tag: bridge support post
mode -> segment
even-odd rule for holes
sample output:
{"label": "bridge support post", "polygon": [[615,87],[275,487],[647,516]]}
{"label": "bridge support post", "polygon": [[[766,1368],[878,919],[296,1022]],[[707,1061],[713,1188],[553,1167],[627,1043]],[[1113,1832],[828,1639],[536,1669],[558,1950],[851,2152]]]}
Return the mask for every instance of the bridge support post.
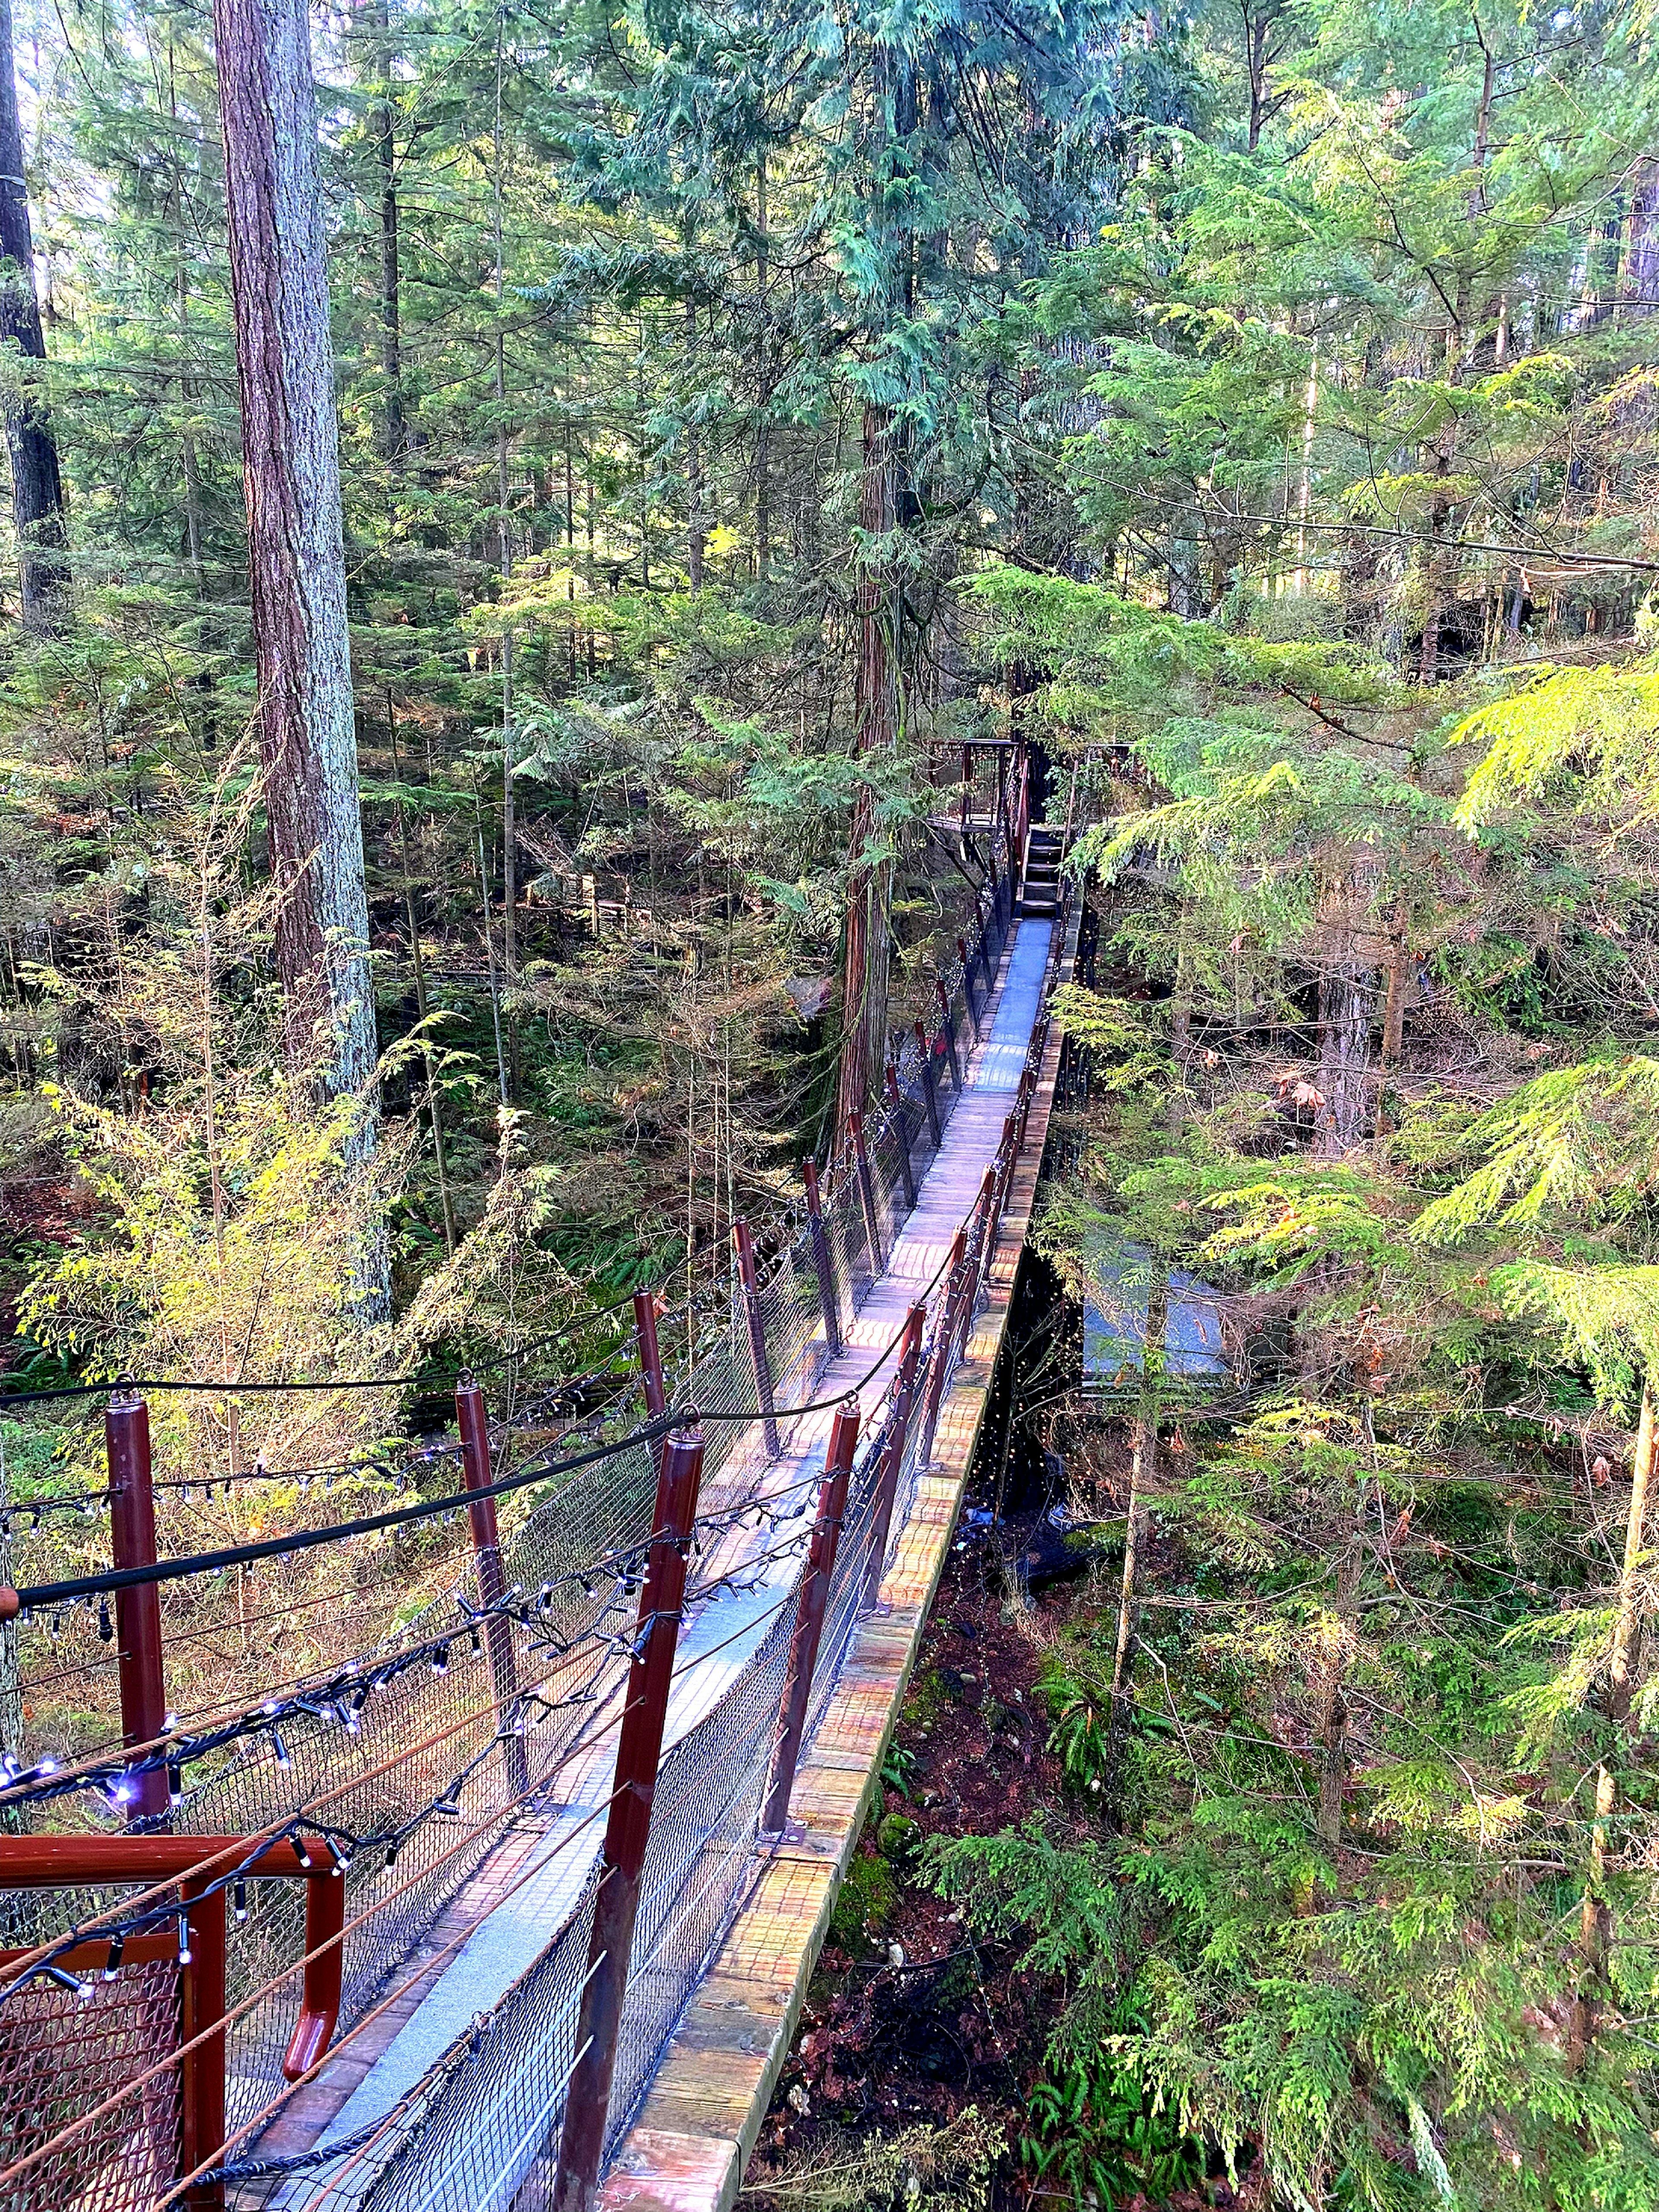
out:
{"label": "bridge support post", "polygon": [[[467,1506],[481,1607],[489,1610],[484,1629],[500,1725],[504,1727],[517,1695],[516,1667],[510,1620],[498,1608],[506,1591],[495,1498],[475,1495]],[[456,1396],[457,1419],[462,1449],[463,1486],[470,1492],[487,1492],[493,1479],[485,1395],[469,1371],[459,1378]],[[525,1738],[508,1732],[502,1739],[508,1789],[515,1802],[528,1794],[528,1771]]]}
{"label": "bridge support post", "polygon": [[763,1836],[787,1838],[789,1829],[788,1809],[807,1720],[811,1686],[840,1540],[860,1420],[857,1396],[850,1395],[835,1414],[805,1570],[799,1596],[793,1635],[760,1830]]}
{"label": "bridge support post", "polygon": [[809,1158],[803,1166],[811,1243],[823,1310],[827,1353],[831,1358],[838,1357],[842,1348],[838,1297],[832,1258],[823,1220],[817,1164]]}
{"label": "bridge support post", "polygon": [[936,1152],[941,1144],[941,1131],[938,1104],[933,1044],[921,1021],[916,1019],[914,1030],[921,1056],[924,1097],[930,1138]]}
{"label": "bridge support post", "polygon": [[772,1376],[759,1297],[757,1277],[750,1226],[745,1219],[733,1223],[732,1233],[737,1258],[758,1409],[762,1417],[766,1449],[771,1457],[778,1456],[780,1447]]}
{"label": "bridge support post", "polygon": [[952,1340],[956,1334],[961,1299],[963,1292],[967,1232],[965,1227],[958,1227],[950,1251],[928,1370],[918,1448],[919,1463],[927,1463],[931,1458],[940,1404],[952,1357]]}
{"label": "bridge support post", "polygon": [[653,1512],[653,1530],[626,1694],[576,2039],[576,2058],[568,2085],[552,2200],[553,2212],[591,2212],[605,2148],[617,2048],[672,1674],[703,1455],[702,1431],[681,1430],[666,1438]]}
{"label": "bridge support post", "polygon": [[894,1124],[899,1140],[901,1172],[907,1212],[914,1212],[916,1203],[916,1189],[910,1156],[909,1139],[904,1103],[900,1091],[896,1065],[890,1058],[885,1066],[885,1083]]}
{"label": "bridge support post", "polygon": [[953,1084],[958,1095],[962,1088],[962,1075],[954,1018],[951,1010],[950,998],[942,980],[936,979],[936,990],[940,1006],[941,1022]]}
{"label": "bridge support post", "polygon": [[[633,1302],[643,1390],[647,1419],[653,1423],[662,1418],[667,1407],[656,1328],[656,1295],[649,1290],[635,1292]],[[660,1474],[665,1440],[659,1437],[650,1447],[653,1462]]]}
{"label": "bridge support post", "polygon": [[861,1609],[866,1610],[877,1604],[915,1387],[927,1307],[918,1303],[908,1310],[894,1389],[892,1416],[883,1452],[883,1462],[873,1508],[870,1558]]}
{"label": "bridge support post", "polygon": [[[210,1880],[198,1879],[184,1884],[181,1894],[188,1936],[188,1958],[181,1957],[179,2018],[182,2044],[204,2034],[208,2037],[180,2061],[180,2175],[189,2174],[199,2166],[218,2164],[225,2143],[227,2044],[222,2024],[227,1999],[226,1889],[212,1887]],[[196,2183],[186,2191],[184,2201],[188,2212],[223,2212],[224,2190],[222,2183]]]}
{"label": "bridge support post", "polygon": [[[137,1393],[116,1390],[106,1406],[105,1422],[113,1565],[120,1571],[155,1565],[156,1547],[150,1436],[147,1403]],[[166,1732],[166,1698],[158,1585],[151,1582],[118,1590],[114,1610],[123,1741],[130,1747],[155,1744]],[[127,1825],[165,1820],[170,1802],[166,1766],[160,1765],[124,1784]]]}
{"label": "bridge support post", "polygon": [[872,1276],[882,1274],[886,1262],[882,1249],[861,1112],[848,1116],[848,1125],[854,1147],[855,1169]]}
{"label": "bridge support post", "polygon": [[1017,1115],[1010,1114],[1006,1119],[994,1170],[987,1170],[992,1178],[992,1193],[988,1206],[986,1227],[975,1285],[976,1291],[988,1279],[996,1255],[1006,1195],[1017,1156],[1016,1135]]}
{"label": "bridge support post", "polygon": [[972,962],[965,939],[960,937],[957,939],[958,957],[962,969],[963,994],[975,1042],[979,1042],[981,1036],[981,1029],[978,1012],[975,999]]}

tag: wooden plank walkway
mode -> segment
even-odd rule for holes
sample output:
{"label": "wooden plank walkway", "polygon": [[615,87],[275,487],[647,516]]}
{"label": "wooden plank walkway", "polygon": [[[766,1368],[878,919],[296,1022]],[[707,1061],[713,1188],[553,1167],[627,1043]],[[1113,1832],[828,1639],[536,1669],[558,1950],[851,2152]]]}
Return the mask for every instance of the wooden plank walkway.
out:
{"label": "wooden plank walkway", "polygon": [[[942,1411],[932,1462],[923,1472],[881,1590],[888,1609],[860,1624],[823,1723],[803,1755],[793,1803],[805,1835],[770,1852],[661,2060],[639,2116],[600,2194],[601,2212],[729,2212],[793,2039],[836,1894],[859,1837],[948,1552],[978,1438],[1030,1221],[1062,1043],[1057,1026],[1050,1036],[1028,1121],[1026,1144],[1012,1178],[988,1298]],[[945,1133],[945,1146],[918,1200],[915,1248],[896,1249],[890,1286],[884,1277],[859,1316],[866,1348],[848,1356],[854,1366],[889,1337],[939,1260],[995,1149],[1036,1011],[1017,1003],[1034,956],[1039,987],[1052,925],[1023,921],[1003,968],[1000,1018],[975,1067],[983,1088],[970,1081]],[[1071,920],[1060,973],[1070,975],[1080,915]],[[961,1147],[951,1149],[960,1121]]]}
{"label": "wooden plank walkway", "polygon": [[[476,1922],[468,1940],[422,1978],[287,2107],[259,2145],[274,2157],[349,2136],[390,2112],[532,1964],[570,1913],[600,1841],[592,1817],[612,1786],[615,1709],[625,1676],[620,1663],[584,1730],[584,1750],[562,1771],[558,1807],[522,1815],[435,1924],[422,1950],[432,1957]],[[1048,921],[1023,921],[1010,937],[940,1148],[878,1277],[847,1329],[843,1352],[816,1377],[805,1360],[787,1395],[823,1402],[855,1391],[867,1420],[890,1387],[904,1312],[935,1284],[957,1230],[971,1209],[1012,1105],[1036,1018],[1053,934]],[[784,1555],[740,1592],[718,1592],[694,1610],[678,1644],[665,1750],[696,1727],[747,1666],[799,1572],[799,1558]],[[724,1467],[718,1486],[720,1498],[793,1492],[823,1464],[833,1414],[830,1408],[791,1418],[780,1406],[784,1451],[769,1463],[757,1432]],[[922,1477],[895,1557],[896,1589],[907,1589],[916,1532],[938,1520],[939,1472]],[[935,1465],[955,1468],[951,1516],[972,1441],[963,1430],[961,1384],[943,1406]],[[735,1528],[700,1562],[706,1581],[775,1544],[769,1529]],[[327,2192],[331,2208],[347,2208],[372,2186],[376,2164],[367,2160],[337,2175]],[[278,2183],[243,2191],[244,2207],[309,2203],[312,2183]],[[1008,1206],[1001,1250],[1016,1255],[1024,1231],[1018,1178]],[[890,1716],[874,1684],[865,1702],[884,1736]],[[1001,1312],[994,1272],[991,1307],[970,1346],[969,1376],[987,1321]],[[1027,1145],[1040,1149],[1048,1106],[1038,1103]]]}

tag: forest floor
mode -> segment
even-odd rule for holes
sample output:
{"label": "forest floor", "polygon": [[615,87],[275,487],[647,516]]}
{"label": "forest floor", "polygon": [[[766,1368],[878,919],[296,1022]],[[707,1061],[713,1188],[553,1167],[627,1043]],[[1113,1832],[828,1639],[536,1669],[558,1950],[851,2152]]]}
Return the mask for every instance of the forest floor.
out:
{"label": "forest floor", "polygon": [[[966,1933],[963,1915],[929,1886],[918,1862],[927,1838],[983,1835],[1039,1820],[1062,1842],[1101,1832],[1093,1805],[1067,1787],[1060,1759],[1048,1748],[1052,1719],[1042,1678],[1045,1654],[1066,1627],[1092,1625],[1115,1600],[1117,1547],[1084,1572],[1021,1590],[1018,1562],[1053,1559],[1040,1511],[1013,1513],[995,1527],[976,1519],[988,1502],[969,1498],[872,1808],[837,1904],[792,2051],[761,2131],[742,2194],[770,2208],[811,2207],[812,2212],[876,2212],[918,2202],[985,2212],[1073,2201],[1072,2190],[1047,2185],[1021,2154],[1031,2085],[1041,2077],[1059,1989],[1045,1977],[1021,1970],[1022,1942],[980,1942]],[[1214,2183],[1157,2200],[1171,2212],[1240,2203],[1233,2191]],[[1123,2212],[1149,2212],[1149,2198],[1123,2197]]]}

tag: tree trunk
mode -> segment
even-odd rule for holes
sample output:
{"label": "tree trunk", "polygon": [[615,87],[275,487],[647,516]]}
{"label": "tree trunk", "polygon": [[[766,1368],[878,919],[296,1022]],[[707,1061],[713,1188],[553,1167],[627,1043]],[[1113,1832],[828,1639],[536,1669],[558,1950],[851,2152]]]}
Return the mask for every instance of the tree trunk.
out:
{"label": "tree trunk", "polygon": [[770,562],[770,474],[769,428],[770,379],[768,319],[769,281],[766,156],[763,150],[757,165],[757,418],[755,451],[756,489],[757,580],[765,583]]}
{"label": "tree trunk", "polygon": [[[868,782],[860,782],[853,814],[843,967],[842,1038],[838,1080],[836,1127],[839,1143],[853,1114],[860,1111],[880,1075],[885,1042],[890,940],[890,863],[868,861],[865,856],[875,829],[875,792]],[[897,681],[891,629],[892,594],[885,576],[866,560],[860,575],[857,602],[859,653],[855,687],[855,744],[865,758],[892,751],[897,738]],[[884,538],[893,526],[894,457],[891,421],[885,410],[872,406],[865,410],[860,524],[867,538]]]}
{"label": "tree trunk", "polygon": [[[688,582],[692,592],[703,587],[707,536],[704,515],[702,463],[700,433],[694,421],[687,428]],[[688,297],[685,307],[688,368],[695,374],[697,329],[695,301]]]}
{"label": "tree trunk", "polygon": [[1397,901],[1389,931],[1389,945],[1382,1046],[1378,1066],[1376,1127],[1379,1137],[1388,1133],[1389,1125],[1383,1097],[1390,1076],[1397,1067],[1402,1048],[1404,1006],[1407,969],[1407,918],[1404,899]]}
{"label": "tree trunk", "polygon": [[408,443],[402,380],[399,239],[399,206],[397,190],[395,123],[391,98],[392,66],[387,0],[368,0],[366,13],[368,40],[368,70],[375,90],[368,120],[380,178],[380,318],[382,392],[381,439],[384,455],[395,476],[406,453]]}
{"label": "tree trunk", "polygon": [[[26,625],[44,635],[60,631],[67,619],[70,572],[64,556],[65,540],[63,489],[44,377],[27,369],[5,402],[5,430],[11,469],[13,515],[19,550],[21,611]],[[34,285],[32,240],[15,73],[11,0],[0,0],[0,341],[14,340],[25,362],[44,363],[46,356]]]}
{"label": "tree trunk", "polygon": [[[289,1064],[319,1076],[325,1095],[368,1097],[377,1060],[346,602],[336,410],[309,26],[303,0],[215,0],[234,314],[240,382],[258,705],[257,720],[278,907],[276,943]],[[359,1150],[372,1146],[372,1121],[363,1118]]]}
{"label": "tree trunk", "polygon": [[1368,1091],[1370,1087],[1370,1030],[1374,985],[1370,973],[1348,961],[1336,961],[1319,979],[1320,1062],[1317,1085],[1323,1102],[1317,1109],[1315,1150],[1317,1158],[1341,1158],[1354,1148],[1363,1133]]}
{"label": "tree trunk", "polygon": [[1632,182],[1627,221],[1620,300],[1621,315],[1630,312],[1648,313],[1659,307],[1659,157],[1647,155],[1638,163]]}

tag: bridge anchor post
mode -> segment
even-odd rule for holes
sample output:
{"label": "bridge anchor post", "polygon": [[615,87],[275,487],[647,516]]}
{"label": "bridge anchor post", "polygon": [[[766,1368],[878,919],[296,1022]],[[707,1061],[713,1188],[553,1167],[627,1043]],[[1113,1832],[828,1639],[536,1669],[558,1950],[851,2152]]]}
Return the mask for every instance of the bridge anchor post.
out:
{"label": "bridge anchor post", "polygon": [[805,1573],[803,1577],[760,1831],[763,1837],[799,1841],[804,1831],[787,1814],[808,1716],[811,1692],[843,1521],[860,1420],[857,1396],[850,1395],[836,1413]]}
{"label": "bridge anchor post", "polygon": [[657,1490],[651,1541],[628,1681],[576,2038],[576,2058],[568,2084],[552,2199],[553,2212],[591,2212],[605,2148],[618,2038],[677,1646],[704,1449],[702,1432],[695,1429],[673,1431],[666,1440]]}

